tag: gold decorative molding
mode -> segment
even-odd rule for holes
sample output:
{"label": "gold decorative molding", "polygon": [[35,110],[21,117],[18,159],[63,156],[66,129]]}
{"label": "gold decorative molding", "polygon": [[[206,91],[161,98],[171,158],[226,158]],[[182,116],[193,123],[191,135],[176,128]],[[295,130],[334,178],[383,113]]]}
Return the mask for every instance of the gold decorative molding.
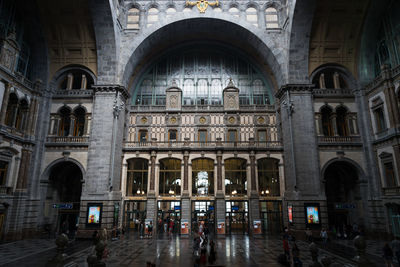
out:
{"label": "gold decorative molding", "polygon": [[192,2],[188,0],[186,2],[186,6],[192,6],[196,5],[200,12],[201,13],[205,13],[205,11],[209,5],[212,6],[219,6],[219,4],[218,0],[214,1],[216,2],[210,3],[209,1],[205,0],[201,0],[193,2]]}

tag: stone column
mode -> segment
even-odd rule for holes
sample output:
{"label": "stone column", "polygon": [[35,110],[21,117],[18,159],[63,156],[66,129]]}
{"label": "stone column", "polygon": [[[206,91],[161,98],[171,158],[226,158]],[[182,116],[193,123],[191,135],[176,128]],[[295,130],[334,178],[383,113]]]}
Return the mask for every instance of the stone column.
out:
{"label": "stone column", "polygon": [[74,78],[72,74],[70,72],[67,76],[67,88],[65,89],[70,90],[71,90],[73,85],[73,78]]}
{"label": "stone column", "polygon": [[21,161],[19,170],[18,174],[18,178],[17,185],[16,189],[21,190],[25,190],[27,187],[27,181],[30,163],[31,155],[31,150],[25,147],[24,147],[21,152]]}
{"label": "stone column", "polygon": [[11,84],[6,84],[5,89],[3,101],[1,109],[0,122],[1,125],[4,125],[5,123],[6,113],[9,99]]}
{"label": "stone column", "polygon": [[333,131],[334,136],[338,136],[337,123],[336,117],[337,119],[336,113],[332,114],[330,117],[330,121]]}
{"label": "stone column", "polygon": [[400,113],[399,108],[397,103],[397,99],[398,99],[395,93],[395,87],[393,83],[393,80],[391,70],[389,65],[386,64],[381,67],[382,71],[381,74],[383,81],[383,86],[384,90],[383,91],[385,95],[385,101],[387,105],[387,108],[389,117],[390,127],[388,128],[395,128],[400,127]]}
{"label": "stone column", "polygon": [[[222,151],[218,149],[216,158],[217,160],[217,189],[215,201],[215,208],[216,226],[215,228],[217,232],[218,225],[218,221],[219,222],[225,221],[225,215],[226,207],[223,189],[222,165]],[[226,224],[225,226],[225,232],[226,230]]]}
{"label": "stone column", "polygon": [[32,97],[30,103],[29,109],[28,120],[25,124],[24,131],[27,134],[31,134],[31,131],[34,118],[35,112],[34,113],[36,100]]}
{"label": "stone column", "polygon": [[189,196],[189,192],[188,185],[189,185],[188,180],[189,173],[188,172],[189,162],[188,164],[189,157],[189,153],[188,151],[184,151],[183,160],[183,175],[184,173],[183,182],[183,196]]}
{"label": "stone column", "polygon": [[189,232],[190,234],[191,218],[191,206],[189,192],[189,178],[188,180],[189,174],[189,151],[184,151],[183,154],[183,191],[181,203],[181,219],[183,220],[187,220],[189,227]]}
{"label": "stone column", "polygon": [[87,79],[85,74],[82,74],[81,87],[81,89],[87,89]]}
{"label": "stone column", "polygon": [[73,131],[74,133],[75,120],[75,116],[71,114],[70,117],[70,123],[69,132],[68,136],[72,136],[74,135]]}
{"label": "stone column", "polygon": [[113,224],[113,219],[114,203],[121,201],[120,178],[121,167],[124,122],[125,120],[125,101],[130,97],[124,87],[117,85],[93,85],[94,95],[92,112],[93,116],[91,138],[89,140],[87,169],[85,181],[85,185],[82,192],[81,205],[80,232],[86,229],[85,219],[87,211],[87,202],[103,203],[101,228],[111,228]]}
{"label": "stone column", "polygon": [[318,136],[323,136],[323,132],[322,121],[321,114],[316,114],[315,117],[315,123],[316,131]]}
{"label": "stone column", "polygon": [[304,209],[304,201],[310,202],[319,203],[321,210],[325,211],[320,213],[322,217],[321,221],[323,225],[327,225],[326,208],[326,199],[323,191],[321,193],[321,185],[318,150],[315,126],[315,116],[312,95],[312,91],[313,85],[303,84],[291,85],[282,86],[276,95],[279,100],[279,104],[282,126],[282,141],[284,149],[284,157],[286,185],[284,197],[286,202],[290,202],[298,213],[294,216],[300,217],[297,224],[295,221],[294,228],[299,229],[304,229],[304,223],[306,216]]}
{"label": "stone column", "polygon": [[251,150],[250,155],[250,169],[251,183],[251,187],[249,203],[249,225],[250,233],[253,233],[253,222],[254,220],[258,220],[260,219],[259,198],[259,197],[256,184],[256,167],[255,152]]}
{"label": "stone column", "polygon": [[85,115],[85,122],[84,127],[83,136],[88,136],[89,134],[89,130],[90,130],[88,126],[89,126],[90,115],[86,114]]}

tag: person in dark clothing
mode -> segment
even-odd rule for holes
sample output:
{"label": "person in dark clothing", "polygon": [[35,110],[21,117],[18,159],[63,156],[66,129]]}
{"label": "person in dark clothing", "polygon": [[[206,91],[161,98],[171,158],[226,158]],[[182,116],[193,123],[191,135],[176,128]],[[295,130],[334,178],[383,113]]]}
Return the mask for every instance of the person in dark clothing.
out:
{"label": "person in dark clothing", "polygon": [[96,246],[100,239],[100,238],[99,234],[97,230],[95,230],[92,235],[93,244]]}
{"label": "person in dark clothing", "polygon": [[383,251],[385,263],[387,267],[394,267],[393,262],[393,252],[388,243],[385,243],[384,248],[383,246]]}
{"label": "person in dark clothing", "polygon": [[292,250],[293,260],[293,266],[296,267],[302,267],[303,264],[302,263],[300,259],[300,251],[296,243],[294,241]]}
{"label": "person in dark clothing", "polygon": [[210,249],[209,262],[210,264],[214,264],[215,260],[216,262],[216,257],[215,244],[212,239],[210,242]]}

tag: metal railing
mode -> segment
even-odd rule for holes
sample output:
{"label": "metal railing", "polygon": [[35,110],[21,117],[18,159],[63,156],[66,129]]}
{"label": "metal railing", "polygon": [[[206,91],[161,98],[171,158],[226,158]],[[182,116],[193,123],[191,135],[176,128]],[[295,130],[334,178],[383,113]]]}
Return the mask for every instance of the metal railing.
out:
{"label": "metal railing", "polygon": [[282,148],[281,142],[277,141],[260,142],[256,141],[251,142],[247,141],[239,141],[235,142],[223,141],[211,141],[207,142],[193,141],[183,141],[140,141],[142,142],[136,141],[128,141],[124,143],[124,149],[137,148],[183,148],[181,147],[188,148],[215,148],[219,147],[226,148],[247,148],[251,147],[258,148],[264,148],[277,149]]}
{"label": "metal railing", "polygon": [[328,97],[331,96],[350,97],[354,96],[351,90],[349,89],[314,89],[313,92],[314,96]]}

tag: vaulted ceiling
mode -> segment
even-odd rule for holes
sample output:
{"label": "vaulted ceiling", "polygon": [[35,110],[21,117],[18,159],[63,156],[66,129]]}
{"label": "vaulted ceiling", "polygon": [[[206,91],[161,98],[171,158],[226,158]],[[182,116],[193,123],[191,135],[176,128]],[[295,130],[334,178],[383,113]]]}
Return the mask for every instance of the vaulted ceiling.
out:
{"label": "vaulted ceiling", "polygon": [[73,64],[77,64],[82,65],[90,69],[93,73],[97,73],[96,41],[88,4],[88,0],[37,0],[41,15],[42,24],[44,28],[48,44],[48,51],[50,59],[50,79],[60,69],[65,66]]}
{"label": "vaulted ceiling", "polygon": [[346,67],[356,78],[358,73],[358,67],[357,65],[364,19],[368,10],[369,0],[318,0],[316,9],[314,15],[310,40],[309,63],[309,75],[318,67],[324,64],[334,63]]}

